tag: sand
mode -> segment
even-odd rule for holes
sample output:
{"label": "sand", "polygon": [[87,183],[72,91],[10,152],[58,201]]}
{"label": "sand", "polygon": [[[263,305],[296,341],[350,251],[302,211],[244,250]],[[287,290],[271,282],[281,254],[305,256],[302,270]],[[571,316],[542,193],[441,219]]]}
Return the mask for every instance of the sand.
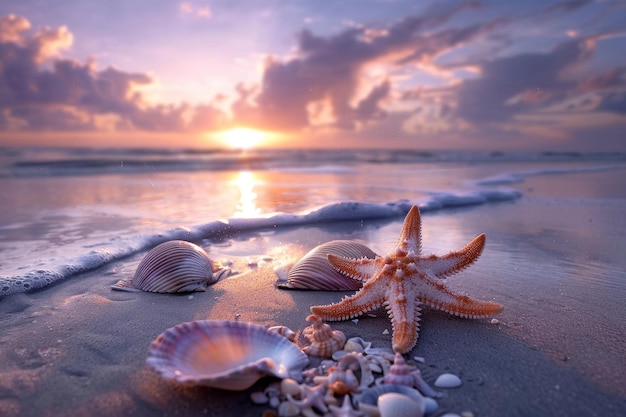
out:
{"label": "sand", "polygon": [[[569,219],[563,218],[563,207],[549,199],[528,198],[514,203],[495,204],[488,207],[447,211],[424,217],[424,247],[437,254],[459,248],[476,234],[487,232],[488,244],[480,260],[465,272],[448,280],[450,287],[477,298],[497,300],[505,305],[496,325],[489,320],[464,320],[431,310],[424,310],[418,344],[408,357],[421,356],[426,360],[419,368],[429,384],[442,372],[456,373],[463,381],[462,387],[448,390],[435,414],[470,411],[476,416],[618,416],[626,414],[626,378],[623,285],[605,288],[623,275],[623,261],[616,245],[623,243],[624,221],[615,217],[626,209],[622,199],[568,206]],[[182,387],[167,381],[145,365],[147,346],[165,329],[185,321],[201,319],[236,319],[269,326],[280,324],[295,329],[303,327],[311,305],[338,301],[345,293],[278,290],[274,287],[276,263],[294,258],[321,241],[342,238],[370,239],[378,251],[392,247],[401,224],[399,220],[360,225],[339,224],[241,236],[231,245],[210,246],[212,257],[234,259],[241,274],[215,284],[205,292],[181,295],[114,292],[108,287],[135,269],[140,255],[38,292],[7,297],[0,302],[0,416],[260,416],[267,407],[253,405],[248,399],[250,392],[266,386],[265,379],[247,391],[233,392],[201,387]],[[382,309],[373,317],[330,324],[350,336],[360,336],[379,347],[390,347],[390,323]],[[263,258],[254,270],[246,262]]]}

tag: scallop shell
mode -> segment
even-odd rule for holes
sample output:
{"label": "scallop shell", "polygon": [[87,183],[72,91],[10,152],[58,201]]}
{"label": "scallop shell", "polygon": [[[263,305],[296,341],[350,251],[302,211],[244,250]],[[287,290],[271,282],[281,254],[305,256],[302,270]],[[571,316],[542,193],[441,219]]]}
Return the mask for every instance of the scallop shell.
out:
{"label": "scallop shell", "polygon": [[204,250],[200,247],[190,242],[179,240],[171,240],[163,243],[150,250],[138,265],[134,277],[130,280],[122,280],[111,287],[116,290],[131,291],[141,290],[149,292],[164,293],[172,293],[198,291],[204,291],[208,285],[216,282],[219,277],[213,275],[213,263]]}
{"label": "scallop shell", "polygon": [[302,289],[336,291],[358,290],[362,284],[361,282],[341,274],[334,269],[327,260],[327,255],[331,254],[347,258],[374,258],[378,255],[365,245],[355,241],[343,240],[335,240],[327,242],[316,247],[303,256],[288,272],[286,281],[280,280],[276,283],[277,287],[287,289]]}
{"label": "scallop shell", "polygon": [[244,322],[230,321],[202,320],[182,323],[163,332],[149,347],[147,363],[167,379],[171,379],[183,384],[200,385],[231,390],[242,390],[248,388],[263,376],[288,377],[301,381],[303,368],[309,363],[308,357],[286,338],[261,326]]}

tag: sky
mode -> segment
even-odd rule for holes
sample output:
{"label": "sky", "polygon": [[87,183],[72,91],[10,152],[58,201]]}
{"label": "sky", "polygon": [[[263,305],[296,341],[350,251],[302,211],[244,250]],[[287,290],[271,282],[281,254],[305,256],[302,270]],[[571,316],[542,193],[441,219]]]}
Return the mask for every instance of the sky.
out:
{"label": "sky", "polygon": [[1,0],[0,5],[0,146],[118,146],[217,147],[252,139],[260,147],[298,147],[525,150],[626,151],[626,2],[617,0],[435,1],[395,0],[121,0],[91,1]]}

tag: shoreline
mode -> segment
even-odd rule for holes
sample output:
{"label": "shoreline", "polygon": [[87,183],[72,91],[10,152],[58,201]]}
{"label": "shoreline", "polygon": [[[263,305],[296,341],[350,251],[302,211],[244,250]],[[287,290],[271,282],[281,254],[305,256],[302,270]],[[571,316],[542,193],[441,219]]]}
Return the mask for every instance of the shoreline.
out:
{"label": "shoreline", "polygon": [[[249,269],[248,261],[267,256],[276,260],[303,253],[316,240],[323,241],[342,237],[372,241],[378,251],[388,250],[397,236],[401,221],[385,222],[362,233],[353,229],[337,232],[329,228],[298,228],[270,235],[254,235],[229,247],[211,246],[209,255],[236,259],[236,268],[245,272],[218,282],[205,292],[177,295],[114,292],[109,286],[132,271],[142,256],[121,261],[72,279],[72,284],[61,283],[42,291],[15,295],[0,300],[0,322],[4,330],[0,336],[0,414],[8,416],[92,416],[221,415],[260,416],[266,407],[253,405],[248,394],[267,383],[266,379],[244,392],[232,392],[199,387],[181,387],[164,380],[144,364],[149,343],[165,329],[185,321],[204,319],[237,319],[263,325],[285,325],[295,330],[303,327],[311,305],[337,302],[345,293],[281,290],[274,287],[273,262],[260,261],[256,270]],[[557,266],[578,248],[549,240],[544,227],[563,211],[542,199],[524,199],[520,202],[496,204],[478,209],[459,209],[423,216],[425,251],[441,254],[454,249],[477,233],[487,232],[487,248],[477,263],[457,276],[448,279],[448,286],[480,299],[493,299],[504,304],[504,311],[497,317],[499,325],[486,320],[465,320],[424,308],[417,345],[406,357],[420,356],[426,360],[419,370],[430,385],[440,373],[451,372],[462,378],[463,386],[448,390],[436,413],[472,411],[476,416],[565,416],[588,415],[617,416],[626,411],[625,372],[615,360],[624,354],[617,325],[625,310],[605,299],[617,318],[604,318],[604,325],[616,334],[594,328],[604,313],[589,311],[581,319],[580,312],[568,312],[568,301],[584,290],[593,301],[594,293],[584,286],[577,287],[577,276],[567,276],[566,299],[557,299],[548,283],[539,281],[530,291],[523,280],[539,280],[557,255]],[[349,337],[360,336],[377,347],[390,347],[391,327],[384,310],[376,310],[376,317],[360,317],[358,321],[328,323]],[[605,272],[619,269],[617,250],[599,259]],[[605,230],[616,226],[605,245],[611,245],[624,227],[615,219],[602,226]],[[594,206],[598,216],[623,210],[623,202],[611,207]],[[586,334],[597,330],[597,340],[581,339],[572,329]],[[616,337],[600,356],[597,345]],[[578,229],[569,231],[568,238],[587,236]],[[602,246],[585,250],[588,256],[604,251]],[[525,216],[533,220],[536,230],[519,220]],[[563,269],[551,271],[564,279]],[[573,339],[562,340],[562,331]],[[578,208],[586,214],[589,207]]]}

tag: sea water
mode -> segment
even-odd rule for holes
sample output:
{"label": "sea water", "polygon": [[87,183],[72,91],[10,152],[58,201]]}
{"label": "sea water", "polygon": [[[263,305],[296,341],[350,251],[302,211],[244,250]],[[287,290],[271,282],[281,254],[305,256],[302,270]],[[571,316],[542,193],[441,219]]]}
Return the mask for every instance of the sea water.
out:
{"label": "sea water", "polygon": [[[584,197],[624,197],[626,160],[621,153],[470,152],[391,150],[265,150],[247,151],[151,149],[0,148],[0,298],[16,293],[36,290],[58,281],[70,286],[72,277],[148,249],[170,239],[217,242],[235,239],[249,233],[274,232],[296,226],[335,222],[353,222],[386,218],[401,218],[414,203],[424,212],[467,206],[484,206],[517,199],[541,189],[542,183],[558,176],[581,176],[581,184],[589,184]],[[612,181],[605,187],[587,178],[604,171]]]}

